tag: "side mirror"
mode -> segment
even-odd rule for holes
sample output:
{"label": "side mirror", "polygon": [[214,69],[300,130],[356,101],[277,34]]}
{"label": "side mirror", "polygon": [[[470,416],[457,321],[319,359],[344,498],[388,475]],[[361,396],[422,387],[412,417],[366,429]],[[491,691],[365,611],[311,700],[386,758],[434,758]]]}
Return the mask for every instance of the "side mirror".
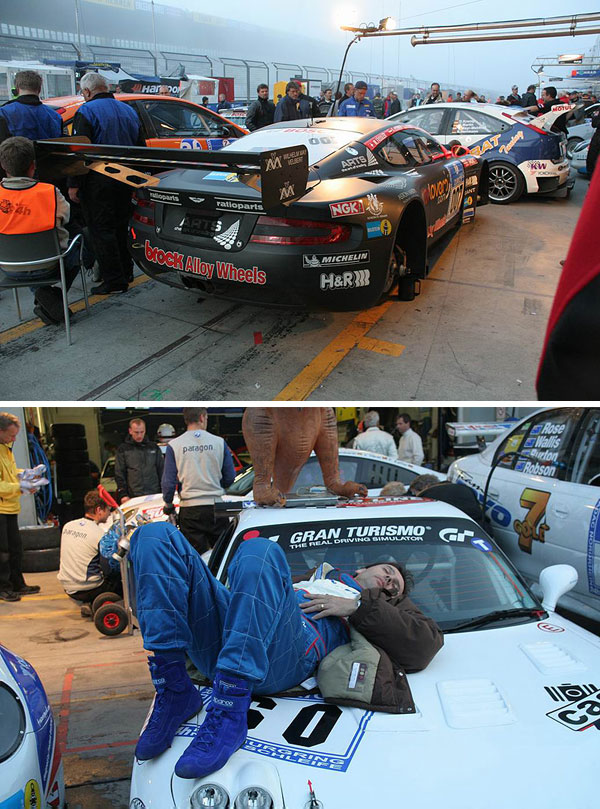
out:
{"label": "side mirror", "polygon": [[573,566],[564,564],[557,564],[543,569],[540,574],[539,583],[542,593],[542,605],[546,611],[554,611],[557,603],[561,596],[571,590],[577,583],[578,579],[578,575],[576,570]]}
{"label": "side mirror", "polygon": [[463,156],[470,154],[470,148],[466,147],[459,144],[456,144],[451,147],[451,152],[454,157],[458,157]]}

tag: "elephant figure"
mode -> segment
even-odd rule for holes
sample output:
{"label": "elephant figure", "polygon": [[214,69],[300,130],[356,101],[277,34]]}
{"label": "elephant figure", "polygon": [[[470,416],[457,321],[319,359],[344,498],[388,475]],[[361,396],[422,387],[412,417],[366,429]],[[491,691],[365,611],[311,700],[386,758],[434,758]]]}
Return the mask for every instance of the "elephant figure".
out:
{"label": "elephant figure", "polygon": [[285,494],[290,492],[302,467],[308,459],[313,448],[319,461],[325,485],[334,494],[349,498],[356,495],[367,496],[366,486],[351,481],[341,482],[339,474],[337,428],[335,414],[332,408],[318,407],[274,407],[258,408],[250,407],[245,410],[242,423],[243,434],[253,462],[255,474],[253,492],[255,502],[260,505],[281,506],[285,505]]}

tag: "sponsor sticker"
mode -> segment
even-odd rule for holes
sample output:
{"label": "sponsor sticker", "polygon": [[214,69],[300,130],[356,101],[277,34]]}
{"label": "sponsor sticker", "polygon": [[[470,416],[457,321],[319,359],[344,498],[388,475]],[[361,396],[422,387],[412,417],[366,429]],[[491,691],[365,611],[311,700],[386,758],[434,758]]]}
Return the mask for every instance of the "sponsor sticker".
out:
{"label": "sponsor sticker", "polygon": [[168,267],[175,270],[201,276],[202,278],[223,280],[256,285],[265,285],[267,280],[266,272],[255,266],[248,268],[236,267],[233,263],[217,261],[213,262],[202,261],[198,256],[190,256],[174,251],[166,251],[160,248],[153,247],[147,239],[145,245],[145,257],[148,262]]}
{"label": "sponsor sticker", "polygon": [[383,214],[384,208],[383,204],[379,201],[378,197],[374,194],[367,194],[367,209],[368,213],[374,216],[380,216]]}
{"label": "sponsor sticker", "polygon": [[564,628],[556,625],[545,622],[541,622],[536,625],[542,631],[553,633],[560,633],[565,631]]}
{"label": "sponsor sticker", "polygon": [[480,144],[471,147],[471,152],[479,157],[488,151],[498,147],[498,143],[501,136],[500,134],[496,134],[491,136]]}
{"label": "sponsor sticker", "polygon": [[202,150],[203,148],[202,144],[197,139],[191,138],[182,138],[180,144],[180,149],[191,150]]}
{"label": "sponsor sticker", "polygon": [[349,147],[346,147],[345,151],[352,156],[356,156],[359,154],[357,150],[352,147],[348,146]]}
{"label": "sponsor sticker", "polygon": [[499,150],[502,153],[509,153],[516,144],[517,143],[524,138],[524,134],[523,130],[519,130],[508,142],[500,145]]}
{"label": "sponsor sticker", "polygon": [[463,542],[467,539],[475,536],[474,532],[469,530],[460,531],[455,528],[445,528],[438,533],[441,540],[448,543],[453,542]]}
{"label": "sponsor sticker", "polygon": [[595,727],[600,730],[600,690],[596,690],[595,692],[560,707],[546,714],[550,718],[558,722],[564,726],[574,731],[583,731]]}
{"label": "sponsor sticker", "polygon": [[400,124],[388,128],[372,137],[372,138],[365,142],[366,146],[370,149],[374,149],[378,145],[394,133],[407,129],[409,125],[405,124]]}
{"label": "sponsor sticker", "polygon": [[542,171],[547,170],[548,166],[547,162],[543,161],[528,161],[527,168],[531,171]]}
{"label": "sponsor sticker", "polygon": [[348,171],[360,169],[366,167],[368,163],[366,156],[362,155],[357,156],[342,160],[342,171]]}
{"label": "sponsor sticker", "polygon": [[332,218],[361,214],[365,213],[364,205],[362,200],[352,200],[352,201],[333,203],[329,205]]}
{"label": "sponsor sticker", "polygon": [[155,189],[148,189],[149,196],[152,201],[167,204],[181,205],[180,196],[178,192],[163,191]]}
{"label": "sponsor sticker", "polygon": [[222,233],[217,234],[213,236],[214,241],[215,241],[227,250],[230,250],[237,238],[240,224],[240,220],[236,220],[227,230]]}
{"label": "sponsor sticker", "polygon": [[212,171],[204,176],[203,180],[209,180],[227,182],[239,182],[238,178],[236,173],[228,173],[216,171]]}
{"label": "sponsor sticker", "polygon": [[599,690],[597,686],[593,684],[576,685],[568,683],[564,683],[558,686],[544,686],[544,689],[555,702],[563,702],[576,701],[580,700],[584,697],[592,695]]}
{"label": "sponsor sticker", "polygon": [[470,541],[472,546],[484,552],[492,552],[492,546],[490,542],[481,538],[472,538]]}
{"label": "sponsor sticker", "polygon": [[320,289],[323,291],[330,291],[344,289],[349,289],[368,286],[370,283],[370,270],[365,269],[359,270],[347,270],[340,274],[333,273],[322,273],[320,276]]}
{"label": "sponsor sticker", "polygon": [[264,210],[261,203],[257,202],[247,202],[230,199],[216,198],[215,203],[217,209],[226,210],[245,212],[253,212],[262,213]]}
{"label": "sponsor sticker", "polygon": [[25,789],[24,805],[25,809],[41,809],[41,793],[39,785],[35,779],[32,779],[27,782]]}
{"label": "sponsor sticker", "polygon": [[352,253],[318,255],[314,254],[310,255],[303,255],[303,266],[306,268],[315,268],[334,265],[364,263],[370,261],[370,251],[365,250]]}
{"label": "sponsor sticker", "polygon": [[389,236],[392,232],[392,226],[389,219],[375,221],[366,223],[367,237],[369,238],[376,238],[384,236]]}

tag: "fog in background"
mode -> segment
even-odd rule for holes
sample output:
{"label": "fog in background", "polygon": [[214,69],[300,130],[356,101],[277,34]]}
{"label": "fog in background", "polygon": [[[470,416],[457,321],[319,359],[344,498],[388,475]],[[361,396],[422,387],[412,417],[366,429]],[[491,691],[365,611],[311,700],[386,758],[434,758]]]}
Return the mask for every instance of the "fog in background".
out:
{"label": "fog in background", "polygon": [[[300,3],[287,0],[230,0],[220,5],[196,0],[157,0],[154,11],[158,47],[194,48],[208,55],[339,68],[350,34],[339,31],[339,24],[377,23],[383,16],[392,16],[400,27],[516,19],[584,13],[592,10],[570,0],[520,3],[515,0],[500,3],[483,0],[455,3],[450,0],[422,0],[417,11],[415,5],[397,0],[304,0]],[[587,53],[594,46],[597,37],[589,36],[446,45],[411,46],[409,36],[358,42],[351,49],[346,69],[390,76],[412,76],[428,82],[439,81],[443,88],[471,86],[506,96],[515,82],[521,90],[537,79],[530,66],[538,56],[555,56],[562,53]],[[127,39],[152,43],[154,35],[150,0],[29,0],[0,0],[0,22],[70,32],[75,30],[75,5],[79,7],[81,32],[110,39]],[[550,76],[568,76],[570,68],[548,68]]]}

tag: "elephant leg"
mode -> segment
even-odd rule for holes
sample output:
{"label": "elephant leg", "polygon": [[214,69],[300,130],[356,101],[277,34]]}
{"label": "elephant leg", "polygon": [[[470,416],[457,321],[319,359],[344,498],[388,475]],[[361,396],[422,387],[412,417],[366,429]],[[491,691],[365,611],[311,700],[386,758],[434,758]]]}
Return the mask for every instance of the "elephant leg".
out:
{"label": "elephant leg", "polygon": [[342,482],[339,473],[339,459],[337,433],[337,425],[334,411],[330,408],[323,408],[323,414],[321,426],[314,449],[320,464],[326,488],[337,495],[350,498],[356,495],[367,496],[368,492],[365,486],[352,481]]}
{"label": "elephant leg", "polygon": [[253,462],[254,472],[253,496],[256,503],[260,505],[277,506],[283,506],[285,502],[285,496],[272,484],[277,446],[277,431],[271,408],[246,408],[243,418],[242,427],[244,437]]}

